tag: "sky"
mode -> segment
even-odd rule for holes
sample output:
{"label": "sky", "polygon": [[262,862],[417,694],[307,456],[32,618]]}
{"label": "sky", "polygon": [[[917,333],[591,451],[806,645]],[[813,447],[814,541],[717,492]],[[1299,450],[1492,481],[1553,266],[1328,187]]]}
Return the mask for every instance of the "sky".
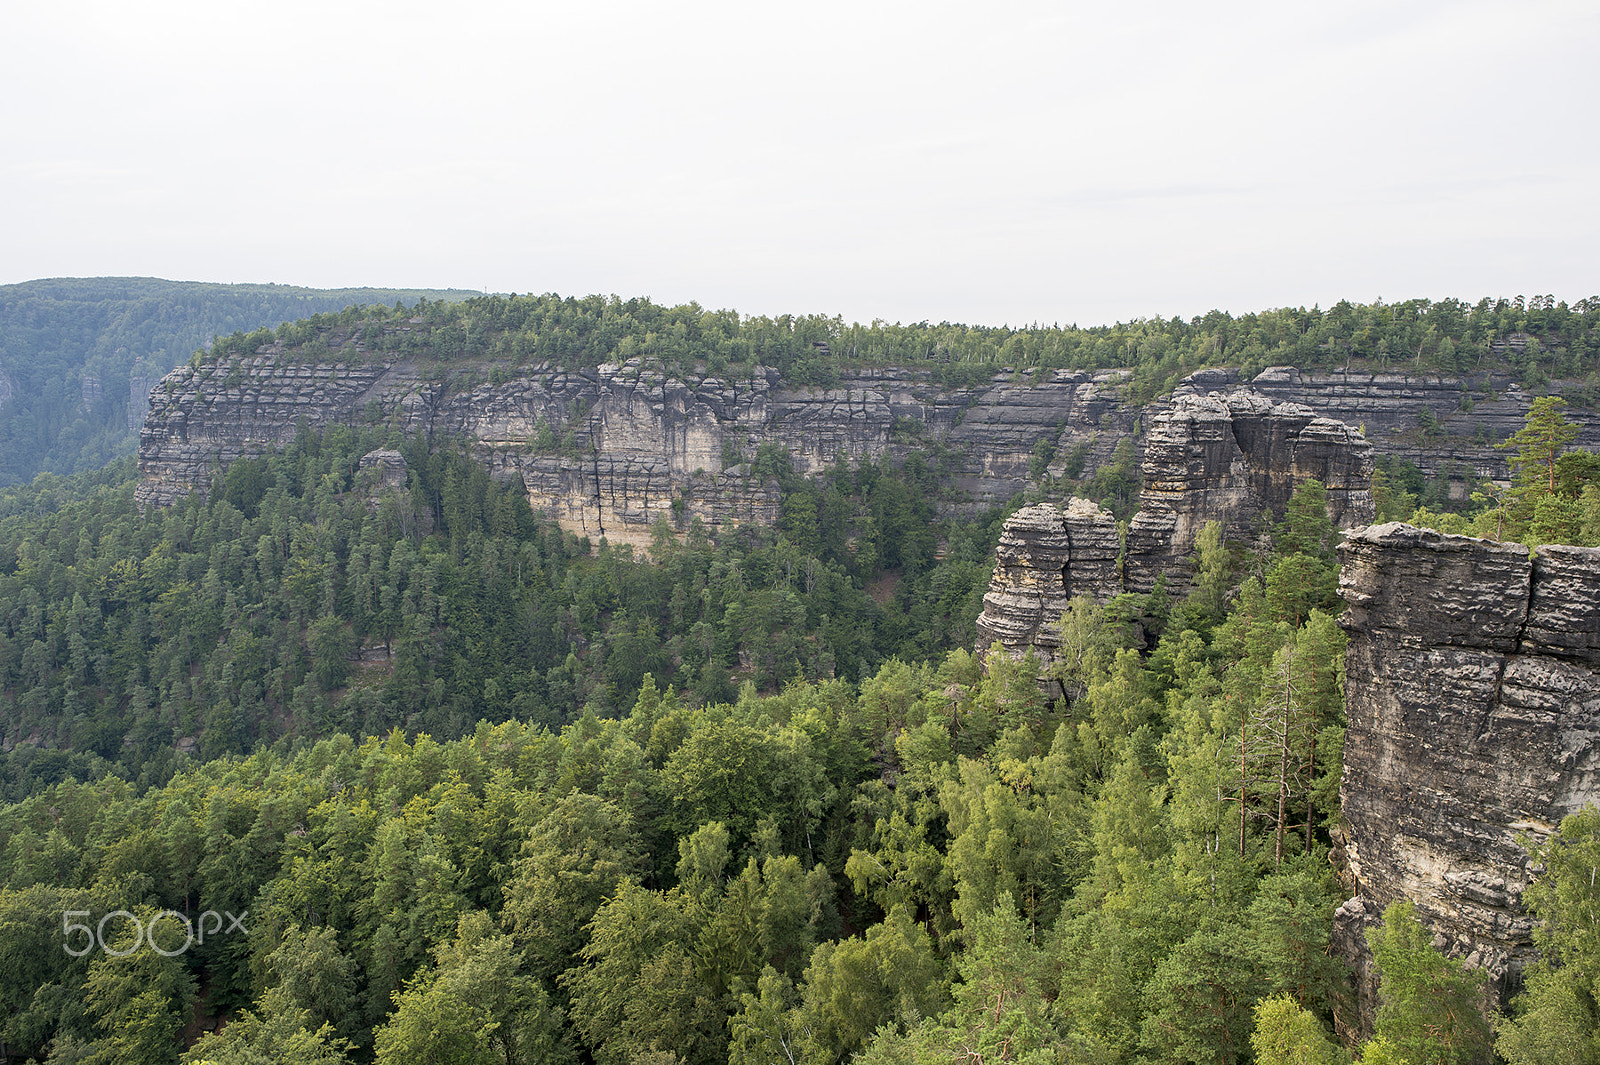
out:
{"label": "sky", "polygon": [[1600,293],[1599,5],[1592,0],[1260,2],[817,2],[789,6],[698,0],[423,4],[407,1],[55,0],[11,7],[0,53],[0,284],[45,277],[138,275],[202,281],[616,294],[758,314],[819,313],[859,322],[1098,323],[1356,301],[1550,294],[1571,302]]}

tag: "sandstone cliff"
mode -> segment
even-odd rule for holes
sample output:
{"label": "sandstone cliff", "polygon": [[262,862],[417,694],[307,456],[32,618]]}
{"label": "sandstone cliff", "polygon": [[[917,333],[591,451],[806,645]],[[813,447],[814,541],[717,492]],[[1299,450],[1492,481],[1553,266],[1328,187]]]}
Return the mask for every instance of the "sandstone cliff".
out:
{"label": "sandstone cliff", "polygon": [[[1122,371],[1017,373],[1002,368],[986,383],[947,389],[913,369],[863,369],[828,389],[789,387],[771,372],[750,380],[669,378],[640,358],[570,371],[544,364],[508,369],[490,364],[417,364],[401,356],[410,326],[400,324],[369,349],[356,331],[330,331],[321,344],[341,357],[313,362],[278,345],[264,346],[249,360],[181,367],[156,386],[140,443],[141,502],[163,504],[209,485],[217,468],[290,441],[298,426],[385,421],[412,433],[470,441],[498,478],[522,481],[533,505],[578,534],[643,545],[653,522],[665,516],[681,531],[697,518],[714,530],[730,522],[775,520],[777,495],[743,463],[764,443],[784,447],[802,473],[815,472],[838,458],[896,458],[919,446],[946,445],[966,463],[957,484],[972,511],[1010,499],[1025,486],[1042,442],[1059,476],[1064,457],[1084,449],[1086,476],[1108,460],[1118,443],[1146,425],[1144,510],[1129,537],[1128,586],[1142,591],[1186,553],[1200,524],[1226,513],[1233,536],[1248,537],[1261,509],[1275,510],[1300,479],[1314,475],[1330,486],[1342,524],[1364,521],[1364,488],[1371,461],[1347,426],[1365,425],[1373,454],[1404,455],[1432,474],[1456,474],[1451,490],[1464,495],[1483,477],[1505,477],[1504,454],[1491,446],[1520,426],[1528,401],[1509,380],[1267,369],[1243,391],[1237,370],[1202,370],[1180,386],[1172,400],[1140,408],[1122,400]],[[1600,446],[1600,420],[1573,410],[1585,446]],[[1428,417],[1446,434],[1426,437],[1417,428]]]}
{"label": "sandstone cliff", "polygon": [[1342,795],[1349,869],[1357,892],[1338,912],[1339,942],[1358,967],[1370,1024],[1372,979],[1362,933],[1390,902],[1409,897],[1437,934],[1436,943],[1489,971],[1493,1004],[1501,1005],[1532,957],[1531,924],[1518,903],[1529,876],[1522,839],[1542,840],[1568,815],[1600,799],[1600,550],[1553,546],[1530,553],[1526,548],[1391,524],[1364,529],[1342,545],[1341,593],[1350,608],[1340,621],[1348,633],[1346,706],[1348,715]]}
{"label": "sandstone cliff", "polygon": [[1102,602],[1124,591],[1148,593],[1162,574],[1173,593],[1182,594],[1189,582],[1189,557],[1200,529],[1210,520],[1222,523],[1227,539],[1250,542],[1269,532],[1298,486],[1313,477],[1327,486],[1329,518],[1337,525],[1358,524],[1371,520],[1371,448],[1358,431],[1296,404],[1276,403],[1245,389],[1224,394],[1181,394],[1154,419],[1146,439],[1140,506],[1128,529],[1126,555],[1122,560],[1116,523],[1108,512],[1081,499],[1069,500],[1065,512],[1049,504],[1023,508],[1007,520],[996,551],[996,566],[977,627],[980,654],[996,641],[1018,658],[1032,646],[1048,668],[1060,643],[1055,623],[1075,595],[1086,594]]}
{"label": "sandstone cliff", "polygon": [[1132,432],[1138,412],[1118,402],[1119,373],[1052,372],[1033,380],[1003,370],[981,385],[948,389],[911,370],[862,370],[829,389],[787,387],[772,373],[749,380],[706,378],[691,383],[669,378],[638,359],[567,372],[541,363],[502,383],[463,384],[473,369],[425,369],[392,354],[356,350],[359,361],[304,363],[271,346],[246,362],[180,368],[156,387],[140,441],[141,503],[165,504],[209,485],[217,471],[239,457],[259,455],[292,439],[298,427],[384,421],[414,435],[469,441],[495,476],[524,483],[532,505],[577,534],[644,545],[653,522],[664,517],[681,530],[697,518],[712,528],[741,521],[772,522],[778,517],[776,487],[753,476],[746,461],[764,443],[783,447],[801,473],[817,472],[838,459],[900,457],[917,447],[940,443],[962,455],[967,466],[956,482],[973,510],[1008,500],[1027,482],[1029,462],[1041,440],[1054,450],[1090,443],[1091,468]]}
{"label": "sandstone cliff", "polygon": [[[1532,399],[1513,378],[1499,372],[1457,376],[1346,371],[1309,372],[1281,365],[1265,369],[1250,381],[1250,388],[1271,399],[1301,403],[1320,415],[1363,428],[1376,453],[1411,461],[1428,476],[1446,478],[1449,498],[1463,500],[1485,479],[1508,479],[1507,454],[1494,446],[1521,428]],[[1576,446],[1600,450],[1600,412],[1574,407],[1566,413],[1581,432]],[[1203,387],[1217,390],[1237,383],[1231,371],[1211,371],[1221,375]],[[1578,382],[1555,382],[1551,386],[1559,391]],[[1429,422],[1437,427],[1430,432],[1422,430]]]}
{"label": "sandstone cliff", "polygon": [[1031,646],[1040,656],[1042,673],[1048,671],[1060,642],[1058,620],[1074,598],[1085,595],[1102,602],[1122,591],[1118,563],[1120,548],[1117,525],[1111,514],[1084,499],[1069,499],[1064,509],[1048,503],[1022,508],[1006,521],[996,551],[996,566],[977,626],[980,655],[997,641],[1010,654],[1021,658]]}
{"label": "sandstone cliff", "polygon": [[1149,592],[1162,572],[1169,574],[1169,587],[1180,591],[1186,584],[1183,562],[1191,552],[1198,532],[1210,520],[1222,523],[1227,540],[1256,541],[1282,513],[1296,487],[1314,478],[1328,489],[1329,517],[1337,527],[1371,520],[1372,448],[1353,426],[1315,414],[1305,405],[1276,402],[1246,389],[1225,394],[1177,395],[1169,409],[1155,418],[1146,439],[1140,507],[1127,531],[1126,585],[1130,591]]}

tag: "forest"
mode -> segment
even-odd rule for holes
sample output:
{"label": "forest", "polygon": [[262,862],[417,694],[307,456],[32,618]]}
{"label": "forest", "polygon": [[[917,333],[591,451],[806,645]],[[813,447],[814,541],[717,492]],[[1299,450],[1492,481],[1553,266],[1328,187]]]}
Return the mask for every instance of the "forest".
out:
{"label": "forest", "polygon": [[[1600,397],[1600,296],[1569,305],[1550,296],[1491,299],[1358,304],[1342,301],[1328,309],[1283,308],[1242,315],[1216,311],[1187,320],[1152,318],[1106,326],[975,326],[947,323],[851,323],[821,315],[756,316],[686,304],[667,308],[642,298],[512,294],[384,308],[358,306],[218,339],[210,355],[220,361],[254,356],[264,345],[276,345],[290,356],[358,358],[385,351],[445,364],[487,360],[509,375],[518,366],[547,363],[569,369],[647,356],[681,381],[773,371],[791,385],[832,385],[847,371],[868,367],[924,367],[946,386],[985,383],[1000,369],[1033,374],[1055,369],[1130,369],[1129,402],[1140,403],[1170,392],[1182,377],[1205,367],[1236,366],[1247,379],[1268,366],[1467,375],[1508,371],[1533,391],[1546,391],[1552,381],[1578,382],[1568,400],[1590,406]],[[335,348],[326,337],[340,326],[346,339]]]}
{"label": "forest", "polygon": [[[1230,544],[1206,528],[1183,575],[1188,592],[1077,601],[1061,620],[1065,699],[1041,695],[1038,661],[974,652],[976,618],[1005,512],[942,518],[935,505],[957,460],[936,447],[800,478],[780,449],[762,449],[752,465],[781,488],[781,521],[714,540],[661,525],[648,553],[585,542],[537,516],[465,451],[406,439],[383,426],[304,431],[288,447],[231,466],[210,495],[141,513],[129,461],[0,489],[0,1057],[18,1062],[521,1062],[640,1063],[1600,1061],[1600,957],[1589,920],[1600,823],[1591,811],[1566,823],[1537,860],[1549,871],[1524,900],[1541,922],[1543,962],[1508,1017],[1478,1009],[1481,980],[1432,948],[1431,935],[1405,906],[1371,940],[1383,980],[1376,1035],[1362,1047],[1339,1047],[1335,1020],[1350,1021],[1349,975],[1330,947],[1339,823],[1344,635],[1322,488],[1307,482],[1259,545]],[[584,360],[614,358],[628,339],[708,373],[720,351],[725,366],[824,380],[841,361],[904,358],[908,343],[957,381],[967,366],[1099,366],[1134,329],[847,328],[824,321],[719,319],[697,309],[532,296],[350,312],[219,341],[217,359],[284,342],[308,354],[334,324],[419,346],[415,355]],[[1487,486],[1464,514],[1429,510],[1425,485],[1391,463],[1374,479],[1379,514],[1523,542],[1600,542],[1600,457],[1573,451],[1563,411],[1578,395],[1542,397],[1506,447],[1516,478]],[[1370,306],[1301,319],[1295,334],[1333,366],[1379,343],[1431,360],[1450,339],[1453,358],[1524,361],[1523,374],[1592,373],[1598,308],[1534,302],[1414,306],[1411,318]],[[1140,323],[1145,388],[1211,357],[1283,359],[1296,312],[1204,323]],[[379,446],[400,449],[410,470],[404,488],[383,488],[358,467]],[[1494,345],[1537,315],[1549,349]],[[1108,486],[1090,472],[1053,488],[1099,499]],[[1431,325],[1438,347],[1398,347]]]}
{"label": "forest", "polygon": [[[10,777],[21,798],[3,812],[5,941],[15,951],[4,987],[7,1044],[52,1060],[170,1060],[197,1000],[209,1015],[245,1014],[189,1051],[189,1059],[765,1061],[786,1045],[799,1061],[920,1060],[960,1041],[1106,1060],[1244,1060],[1258,1001],[1282,999],[1326,1023],[1338,1003],[1340,973],[1324,947],[1336,889],[1328,874],[1326,828],[1336,812],[1341,634],[1332,621],[1332,534],[1314,487],[1302,494],[1268,558],[1236,559],[1213,528],[1198,550],[1196,592],[1181,602],[1075,603],[1069,623],[1068,705],[1045,702],[1034,662],[886,642],[879,661],[809,679],[800,668],[765,695],[751,676],[737,691],[657,683],[648,653],[610,655],[645,671],[621,702],[627,672],[562,678],[558,650],[507,643],[494,618],[578,636],[586,595],[613,612],[650,596],[645,569],[674,574],[657,595],[698,587],[708,603],[737,570],[746,594],[721,612],[756,619],[806,578],[804,556],[785,567],[786,539],[727,555],[689,543],[652,564],[558,549],[519,501],[441,461],[441,526],[415,554],[374,574],[362,536],[407,543],[404,517],[375,510],[343,542],[356,569],[306,570],[315,524],[294,524],[280,561],[270,524],[295,496],[277,484],[259,496],[172,509],[138,565],[91,575],[99,549],[138,534],[81,506],[72,560],[43,558],[19,543],[7,602],[31,602],[41,580],[71,595],[55,663],[42,637],[15,655],[15,670],[44,667],[67,700],[119,684],[159,722],[192,713],[233,742],[172,767],[155,757],[45,782],[36,759]],[[323,645],[355,620],[406,650],[365,687]],[[305,439],[281,457],[315,497],[340,449]],[[249,929],[187,948],[182,918],[247,912]],[[829,630],[793,616],[755,643],[827,651]],[[594,685],[575,719],[539,718],[556,679]],[[518,582],[553,589],[573,577],[572,605],[537,619]],[[59,914],[85,915],[96,941],[81,958],[63,950]],[[712,656],[742,629],[726,621],[678,649]],[[226,732],[254,719],[296,724],[304,741]],[[469,683],[485,709],[476,722],[450,716]],[[824,558],[802,605],[827,602],[830,563]],[[856,629],[847,640],[895,639],[893,617]],[[199,653],[225,632],[228,652],[185,662],[172,642]],[[437,716],[408,723],[381,716],[410,702]],[[168,583],[148,583],[147,559],[172,561]],[[295,722],[297,698],[309,713],[375,715]],[[256,546],[234,565],[214,544]],[[121,657],[134,632],[163,640]],[[267,648],[294,644],[300,661],[280,661]],[[272,636],[301,617],[296,639]],[[473,618],[463,605],[495,594]]]}
{"label": "forest", "polygon": [[235,285],[167,281],[151,278],[60,278],[0,286],[0,485],[27,483],[39,472],[66,474],[96,469],[134,449],[143,412],[132,392],[153,388],[165,374],[222,335],[268,327],[357,304],[464,298],[471,293],[440,290],[355,289],[320,290],[281,285]]}

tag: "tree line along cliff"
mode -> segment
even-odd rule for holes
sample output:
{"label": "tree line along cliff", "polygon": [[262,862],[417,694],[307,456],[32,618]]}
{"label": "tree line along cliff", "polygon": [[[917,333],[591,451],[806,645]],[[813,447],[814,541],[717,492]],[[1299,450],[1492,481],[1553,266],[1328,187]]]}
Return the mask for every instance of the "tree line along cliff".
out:
{"label": "tree line along cliff", "polygon": [[[786,449],[802,476],[840,459],[893,459],[935,445],[962,456],[952,484],[974,511],[1009,499],[1023,486],[1105,473],[1097,495],[1125,518],[1137,500],[1134,442],[1168,404],[1157,397],[1252,387],[1267,400],[1300,403],[1316,415],[1364,429],[1378,456],[1402,459],[1459,505],[1482,478],[1506,475],[1505,457],[1492,446],[1519,426],[1538,367],[1571,376],[1587,373],[1596,309],[1410,303],[1399,309],[1337,307],[1327,312],[1143,323],[1107,330],[981,330],[962,327],[848,327],[831,319],[753,318],[636,301],[514,296],[385,312],[358,309],[219,341],[212,353],[161,381],[140,444],[141,500],[163,502],[209,484],[215,468],[287,443],[300,425],[385,424],[411,435],[467,440],[498,479],[522,482],[533,504],[578,534],[644,546],[654,521],[665,518],[683,533],[696,517],[708,525],[773,518],[770,487],[750,478],[747,460],[767,442]],[[1478,355],[1474,364],[1443,375],[1433,349],[1453,332]],[[1369,348],[1383,323],[1416,354],[1402,371]],[[1583,400],[1585,377],[1563,378],[1587,445],[1600,443]],[[1505,341],[1499,327],[1556,324],[1557,331]],[[1255,366],[1269,354],[1295,359],[1299,369]],[[1244,370],[1202,370],[1230,357],[1243,360]]]}

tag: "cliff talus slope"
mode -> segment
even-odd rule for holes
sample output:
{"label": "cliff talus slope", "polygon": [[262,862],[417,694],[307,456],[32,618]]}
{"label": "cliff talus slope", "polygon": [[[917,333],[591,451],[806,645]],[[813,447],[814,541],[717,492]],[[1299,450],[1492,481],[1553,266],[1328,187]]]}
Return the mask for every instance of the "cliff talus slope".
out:
{"label": "cliff talus slope", "polygon": [[1349,608],[1340,621],[1347,632],[1347,729],[1342,790],[1349,868],[1358,892],[1339,912],[1340,937],[1346,953],[1356,960],[1370,1000],[1371,976],[1361,932],[1393,901],[1410,898],[1450,949],[1489,971],[1493,1000],[1500,1006],[1533,956],[1530,923],[1518,900],[1530,877],[1523,840],[1547,837],[1564,817],[1600,799],[1600,550],[1553,546],[1530,553],[1526,548],[1391,524],[1365,529],[1342,544],[1341,592]]}

